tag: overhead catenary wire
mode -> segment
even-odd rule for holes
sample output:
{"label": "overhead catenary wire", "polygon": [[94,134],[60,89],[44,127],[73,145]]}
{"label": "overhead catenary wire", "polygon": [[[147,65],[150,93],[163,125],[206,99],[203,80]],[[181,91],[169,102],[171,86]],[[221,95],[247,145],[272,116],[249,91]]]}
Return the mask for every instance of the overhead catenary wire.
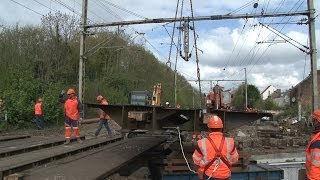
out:
{"label": "overhead catenary wire", "polygon": [[[262,47],[263,46],[258,46],[258,44],[255,44],[254,46],[249,52],[242,60],[240,64],[243,64],[247,58],[248,60],[247,66],[248,65],[250,65],[254,59],[254,58],[259,51]],[[283,5],[284,1],[284,0],[279,4],[279,6],[272,12],[275,13],[277,11],[279,11],[281,6]],[[293,7],[288,11],[291,12],[293,10],[300,1],[300,0],[298,2],[293,5]],[[270,33],[269,32],[268,36],[266,36],[264,40],[265,40],[272,34]],[[259,35],[258,33],[257,40],[260,35],[261,29],[263,28],[260,28]],[[248,59],[247,57],[251,54],[252,51],[252,55],[251,58]],[[286,18],[284,16],[281,21],[282,21]],[[249,72],[254,68],[251,68],[248,72]],[[272,22],[274,21],[274,17],[271,21]],[[298,6],[297,10],[295,11],[297,11],[300,6]],[[266,47],[268,48],[264,50],[266,50],[270,47]],[[264,52],[261,53],[264,54]],[[260,57],[262,57],[261,55]],[[253,64],[255,64],[254,62]]]}
{"label": "overhead catenary wire", "polygon": [[[238,59],[240,52],[241,52],[244,45],[245,44],[249,34],[247,33],[242,44],[242,45],[239,50],[237,54],[234,59]],[[244,30],[245,26],[244,26],[242,30],[240,36],[239,34],[239,39],[237,40],[239,40]],[[236,61],[234,61],[233,66],[237,65],[236,64]],[[249,22],[247,20],[245,25]],[[252,14],[254,9],[251,11]],[[256,9],[255,12],[253,13],[256,13]],[[235,47],[237,45],[236,43]]]}
{"label": "overhead catenary wire", "polygon": [[[258,44],[255,44],[255,45],[249,52],[246,57],[244,57],[240,63],[240,65],[244,63],[247,58],[247,56],[251,54],[251,52],[253,52],[251,58],[249,58],[249,60],[247,64],[248,65],[250,65],[254,59],[261,48],[263,46],[258,46]],[[283,5],[284,1],[285,0],[282,0],[282,1],[279,5],[273,12],[274,13],[277,11],[279,11],[281,6]],[[296,6],[301,1],[299,0],[299,1],[295,3],[291,9],[288,11],[291,12]],[[261,27],[258,35],[256,40],[257,42],[257,40],[260,35],[260,34],[262,27]],[[300,5],[296,8],[296,12],[298,10],[301,5],[301,2]],[[270,32],[269,34],[264,40],[268,38],[271,34]],[[284,16],[281,21],[282,21],[286,18]],[[271,21],[272,22],[274,21],[274,17]],[[270,47],[268,46],[266,50],[265,48],[265,51]],[[248,72],[249,72],[253,69],[251,68]],[[263,55],[266,52],[262,52]],[[262,57],[261,55],[260,58]],[[252,63],[255,64],[257,63]],[[257,61],[259,61],[258,59]]]}
{"label": "overhead catenary wire", "polygon": [[123,11],[130,14],[143,19],[147,19],[147,18],[132,11],[126,9],[120,6],[110,2],[111,1],[104,0],[106,3],[110,5]]}
{"label": "overhead catenary wire", "polygon": [[232,14],[242,10],[253,4],[253,3],[257,1],[258,0],[253,0],[249,2],[234,10],[226,14]]}
{"label": "overhead catenary wire", "polygon": [[[237,41],[233,49],[231,54],[230,55],[228,60],[227,63],[223,69],[224,70],[225,70],[229,63],[229,61],[230,61],[235,48],[237,46],[238,42],[240,39],[243,33],[248,22],[248,20],[247,20],[244,25],[239,36]],[[244,45],[245,44],[247,39],[249,35],[249,33],[246,33],[246,35],[242,44],[239,50],[238,51],[237,55],[233,58],[235,59],[239,59],[238,58],[240,54],[241,51],[242,53],[242,49]],[[233,77],[235,74],[240,72],[239,70],[238,72],[236,71],[234,72],[230,75],[229,74],[229,78]],[[251,13],[253,13],[253,10],[255,14],[257,10],[256,9],[255,7],[254,9],[252,9]],[[234,61],[234,64],[233,62],[232,66],[236,66],[236,61]]]}
{"label": "overhead catenary wire", "polygon": [[[160,56],[164,59],[166,59],[158,49],[151,43],[145,38],[144,33],[140,33],[136,30],[134,28],[128,27],[131,29],[138,35],[144,39],[145,41],[146,42],[157,52],[159,56]],[[121,20],[123,20],[123,18],[113,11],[103,2],[101,1],[103,0],[97,0],[98,3],[103,7],[104,7],[103,9],[115,17]],[[114,3],[113,5],[115,5]]]}
{"label": "overhead catenary wire", "polygon": [[29,10],[41,16],[45,16],[44,15],[30,8],[25,5],[18,2],[14,0],[9,0]]}
{"label": "overhead catenary wire", "polygon": [[[95,13],[95,12],[89,9],[88,8],[88,12],[92,13],[94,15],[99,18],[103,20],[105,20],[105,18],[103,18]],[[82,6],[79,2],[75,1],[73,2],[76,2],[81,8]],[[95,2],[94,0],[93,2]]]}
{"label": "overhead catenary wire", "polygon": [[[168,63],[171,69],[171,61],[170,63],[171,56],[172,46],[174,42],[174,38],[173,40],[174,37],[176,22],[175,20],[173,28],[172,29],[172,33],[170,47],[169,51],[168,60],[166,64],[168,65]],[[176,20],[178,12],[179,6],[179,0],[177,0],[177,2],[175,14],[175,18]],[[170,35],[166,28],[164,27],[166,30],[169,36],[170,36]],[[178,49],[177,45],[176,48]],[[182,0],[182,4],[183,2],[183,0]],[[182,6],[181,10],[183,8]]]}
{"label": "overhead catenary wire", "polygon": [[[301,2],[299,6],[298,3],[301,1],[299,0],[299,1],[295,3],[291,9],[288,11],[291,12],[296,6],[297,4],[298,6],[295,11],[299,11],[297,10],[301,7],[302,3]],[[254,56],[255,57],[254,54],[250,60],[250,61],[249,65],[253,60]],[[264,41],[271,35],[271,31],[268,36],[262,41]],[[260,46],[256,52],[256,55],[257,53],[261,48],[263,46]],[[284,29],[285,25],[284,25],[280,31]],[[284,16],[281,21],[282,21],[286,18]],[[271,46],[268,46],[267,49],[263,50],[265,51]],[[288,21],[292,20],[291,19],[291,17],[290,17]],[[251,68],[249,72],[248,70],[249,73],[253,68]],[[257,63],[252,63],[254,64],[253,66]],[[265,52],[262,52],[263,55]],[[255,60],[258,61],[259,61],[259,59]],[[272,20],[271,23],[273,20],[272,18]],[[260,57],[262,57],[261,55]]]}
{"label": "overhead catenary wire", "polygon": [[[269,26],[264,25],[264,24],[261,23],[259,24],[265,27],[270,30],[270,31],[274,33],[278,36],[283,39],[287,42],[294,46],[300,50],[306,53],[310,53],[305,50],[290,42],[291,41],[293,41],[306,49],[310,50],[309,49],[309,47],[308,47],[305,45],[304,45],[288,36],[274,29]],[[285,39],[286,38],[288,39]]]}
{"label": "overhead catenary wire", "polygon": [[73,8],[68,5],[65,3],[59,0],[54,0],[55,2],[65,7],[66,8],[80,17],[81,17],[81,13],[80,13]]}
{"label": "overhead catenary wire", "polygon": [[58,12],[58,11],[53,9],[50,7],[49,7],[46,5],[42,3],[37,0],[32,0],[39,4],[49,9],[51,10],[49,11],[53,11]]}

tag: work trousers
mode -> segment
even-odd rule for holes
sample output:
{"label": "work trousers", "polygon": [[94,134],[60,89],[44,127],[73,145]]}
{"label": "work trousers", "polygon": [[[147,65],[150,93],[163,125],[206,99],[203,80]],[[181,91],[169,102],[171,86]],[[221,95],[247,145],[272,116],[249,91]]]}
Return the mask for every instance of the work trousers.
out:
{"label": "work trousers", "polygon": [[113,135],[112,134],[112,132],[109,125],[109,120],[104,119],[100,119],[98,127],[95,133],[95,136],[98,136],[102,128],[103,125],[105,127],[107,131],[109,136]]}
{"label": "work trousers", "polygon": [[35,119],[37,128],[40,128],[38,129],[43,128],[43,126],[44,116],[42,115],[35,115]]}

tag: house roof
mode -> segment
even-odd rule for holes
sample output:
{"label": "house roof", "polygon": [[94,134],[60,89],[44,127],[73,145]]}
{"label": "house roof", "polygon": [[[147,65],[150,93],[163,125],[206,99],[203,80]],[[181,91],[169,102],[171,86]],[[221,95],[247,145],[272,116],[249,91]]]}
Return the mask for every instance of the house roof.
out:
{"label": "house roof", "polygon": [[260,94],[263,94],[266,90],[272,86],[273,85],[269,85],[266,89],[265,87],[265,91],[264,89]]}

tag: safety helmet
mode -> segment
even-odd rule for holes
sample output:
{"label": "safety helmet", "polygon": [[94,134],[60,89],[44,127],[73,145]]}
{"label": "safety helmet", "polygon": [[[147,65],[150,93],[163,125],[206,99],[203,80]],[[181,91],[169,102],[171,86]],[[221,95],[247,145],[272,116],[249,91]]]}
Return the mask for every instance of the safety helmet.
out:
{"label": "safety helmet", "polygon": [[103,100],[103,96],[102,95],[98,95],[100,96],[97,96],[96,100],[99,101]]}
{"label": "safety helmet", "polygon": [[207,125],[209,129],[210,128],[223,128],[223,124],[221,119],[216,115],[212,115],[214,116],[211,116],[209,120]]}
{"label": "safety helmet", "polygon": [[312,115],[313,118],[319,122],[320,122],[320,109],[319,109],[315,111],[314,112]]}
{"label": "safety helmet", "polygon": [[75,93],[74,89],[70,89],[72,88],[68,89],[67,93],[68,95],[71,94],[75,94]]}
{"label": "safety helmet", "polygon": [[39,97],[38,102],[43,102],[43,100],[44,99],[40,98]]}

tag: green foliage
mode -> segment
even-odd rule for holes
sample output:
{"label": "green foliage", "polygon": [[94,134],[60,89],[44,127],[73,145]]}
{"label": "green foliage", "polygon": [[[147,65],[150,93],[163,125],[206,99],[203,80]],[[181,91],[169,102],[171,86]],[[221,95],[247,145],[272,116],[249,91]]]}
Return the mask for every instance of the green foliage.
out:
{"label": "green foliage", "polygon": [[42,96],[44,101],[43,104],[43,111],[45,119],[44,122],[46,126],[53,125],[57,125],[62,124],[63,120],[64,122],[63,109],[63,105],[59,102],[58,101],[58,96],[62,89],[62,85],[58,83],[50,83],[46,85],[44,86],[46,86]]}
{"label": "green foliage", "polygon": [[279,116],[279,119],[283,117],[287,118],[288,117],[294,117],[298,116],[298,104],[293,104],[295,105],[288,106],[285,108]]}
{"label": "green foliage", "polygon": [[[59,125],[63,120],[62,105],[58,103],[57,97],[62,89],[67,89],[71,87],[78,87],[79,37],[79,20],[66,14],[57,13],[55,14],[49,14],[43,17],[41,26],[7,27],[3,28],[0,32],[0,96],[3,96],[5,107],[8,113],[8,121],[10,126],[15,128],[28,127],[34,127],[34,105],[39,97],[44,97],[43,108],[46,125]],[[90,50],[86,55],[85,68],[84,92],[85,102],[96,102],[95,97],[100,94],[106,97],[110,104],[124,104],[128,102],[128,95],[130,91],[139,90],[148,90],[152,92],[154,84],[162,83],[162,105],[168,100],[172,105],[174,101],[174,72],[163,63],[159,62],[155,56],[150,52],[145,50],[143,46],[136,44],[130,40],[130,36],[121,32],[102,32],[96,31],[95,36],[88,36],[87,41],[87,50]],[[193,92],[191,87],[185,78],[178,74],[177,77],[177,101],[183,108],[192,107]],[[199,96],[195,90],[195,102],[199,102]],[[111,47],[109,48],[100,48],[101,46],[93,47],[102,42],[103,47]]]}
{"label": "green foliage", "polygon": [[[253,85],[249,84],[247,86],[247,99],[248,107],[254,107],[259,104],[261,103],[261,98],[260,93],[257,87]],[[241,85],[240,85],[234,94],[233,103],[234,108],[243,110],[245,105],[245,85],[243,84]]]}
{"label": "green foliage", "polygon": [[277,105],[272,99],[268,98],[264,101],[264,106],[265,108],[263,109],[268,110],[278,110],[279,108]]}
{"label": "green foliage", "polygon": [[8,113],[8,124],[11,126],[16,128],[23,127],[30,125],[33,121],[34,106],[34,102],[37,98],[37,95],[41,93],[40,84],[39,80],[32,78],[30,71],[21,71],[15,70],[11,75],[11,83],[7,85],[3,92],[2,90],[5,107]]}

